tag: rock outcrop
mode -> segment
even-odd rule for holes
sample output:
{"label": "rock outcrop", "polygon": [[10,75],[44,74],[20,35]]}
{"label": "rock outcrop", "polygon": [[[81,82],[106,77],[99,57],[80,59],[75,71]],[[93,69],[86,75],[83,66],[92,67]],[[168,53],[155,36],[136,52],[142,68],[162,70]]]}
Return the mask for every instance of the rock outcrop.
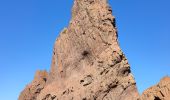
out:
{"label": "rock outcrop", "polygon": [[48,75],[49,74],[45,71],[37,71],[35,75],[34,80],[28,85],[26,87],[21,93],[19,97],[19,100],[36,100],[37,96],[39,95],[42,89],[44,89],[44,87],[46,84],[47,79]]}
{"label": "rock outcrop", "polygon": [[[23,90],[19,97],[19,100],[135,100],[139,99],[139,95],[136,87],[136,83],[132,74],[127,60],[125,56],[119,47],[117,30],[115,23],[115,19],[112,15],[112,11],[107,2],[107,0],[74,0],[74,4],[72,12],[72,18],[68,27],[63,30],[60,35],[55,42],[53,53],[51,68],[49,74],[45,71],[38,71],[35,76],[34,80]],[[147,100],[145,94],[149,94],[145,92],[141,98]]]}
{"label": "rock outcrop", "polygon": [[54,48],[51,68],[50,72],[46,81],[42,80],[44,78],[36,79],[29,85],[26,88],[21,94],[19,99],[22,100],[35,100],[33,99],[42,100],[102,100],[136,100],[136,97],[138,97],[138,93],[136,88],[136,84],[132,74],[131,75],[130,67],[126,58],[122,52],[119,46],[117,36],[117,32],[115,23],[115,19],[112,15],[112,11],[108,4],[107,5],[107,0],[75,0],[72,12],[72,19],[68,27],[63,30],[58,38],[55,43]]}
{"label": "rock outcrop", "polygon": [[170,100],[170,77],[163,77],[165,78],[161,79],[161,81],[156,85],[144,91],[141,97],[141,100]]}

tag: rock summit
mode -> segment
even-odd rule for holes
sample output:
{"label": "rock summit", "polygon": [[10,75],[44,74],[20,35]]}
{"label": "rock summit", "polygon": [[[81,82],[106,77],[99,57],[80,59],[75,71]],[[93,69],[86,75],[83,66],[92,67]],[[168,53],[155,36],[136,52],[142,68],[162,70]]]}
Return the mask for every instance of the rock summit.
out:
{"label": "rock summit", "polygon": [[[33,81],[22,91],[19,97],[19,100],[140,100],[139,97],[143,100],[163,100],[164,96],[170,95],[170,88],[163,87],[170,83],[162,82],[157,86],[155,86],[145,91],[141,98],[136,87],[136,83],[130,69],[130,64],[129,66],[128,61],[119,46],[118,39],[118,35],[114,16],[112,16],[112,10],[108,4],[106,0],[74,0],[74,5],[72,11],[72,18],[67,28],[64,28],[59,37],[56,39],[53,51],[52,61],[51,68],[49,73],[45,71],[37,71]],[[167,77],[165,80],[169,80]],[[153,99],[156,97],[157,99]]]}

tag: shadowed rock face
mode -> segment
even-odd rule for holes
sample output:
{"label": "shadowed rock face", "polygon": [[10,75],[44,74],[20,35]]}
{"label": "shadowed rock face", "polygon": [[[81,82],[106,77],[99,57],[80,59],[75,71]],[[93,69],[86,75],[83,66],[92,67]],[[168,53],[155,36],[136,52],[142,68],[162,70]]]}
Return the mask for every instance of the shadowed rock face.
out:
{"label": "shadowed rock face", "polygon": [[112,10],[108,5],[106,0],[74,0],[74,4],[72,12],[72,18],[68,27],[63,30],[60,35],[55,42],[53,53],[52,62],[51,68],[49,73],[45,72],[38,72],[38,73],[32,83],[29,84],[20,95],[19,100],[137,100],[139,97],[138,92],[136,88],[136,84],[132,74],[131,73],[130,67],[126,58],[122,52],[119,46],[117,38],[117,31],[115,23],[115,19],[112,15]]}

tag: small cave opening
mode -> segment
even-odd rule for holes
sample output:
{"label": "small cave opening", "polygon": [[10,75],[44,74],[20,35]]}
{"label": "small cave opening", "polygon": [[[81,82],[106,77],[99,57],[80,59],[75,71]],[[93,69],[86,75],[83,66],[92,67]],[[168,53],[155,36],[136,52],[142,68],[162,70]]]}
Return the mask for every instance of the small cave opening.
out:
{"label": "small cave opening", "polygon": [[162,100],[158,97],[154,97],[154,100]]}
{"label": "small cave opening", "polygon": [[80,83],[83,83],[84,81],[85,80],[80,80]]}
{"label": "small cave opening", "polygon": [[89,52],[85,50],[85,51],[82,52],[82,56],[84,56],[84,57],[89,55]]}
{"label": "small cave opening", "polygon": [[46,83],[47,79],[47,78],[43,78],[43,79]]}
{"label": "small cave opening", "polygon": [[87,33],[83,32],[83,36],[84,35]]}

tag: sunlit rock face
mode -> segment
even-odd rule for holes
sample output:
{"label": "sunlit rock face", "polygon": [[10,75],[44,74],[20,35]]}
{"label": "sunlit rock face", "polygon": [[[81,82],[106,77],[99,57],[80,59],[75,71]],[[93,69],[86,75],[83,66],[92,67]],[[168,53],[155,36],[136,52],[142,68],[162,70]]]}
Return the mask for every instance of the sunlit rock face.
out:
{"label": "sunlit rock face", "polygon": [[118,35],[115,23],[115,19],[112,15],[112,11],[107,2],[107,0],[74,0],[74,5],[72,11],[72,18],[67,28],[64,28],[59,37],[56,39],[53,52],[51,68],[49,73],[45,71],[38,71],[35,76],[34,80],[24,89],[20,95],[19,100],[170,100],[170,78],[168,77],[163,78],[158,84],[148,89],[140,96],[139,95],[136,87],[136,83],[130,69],[130,67],[126,58],[119,46],[118,39]]}
{"label": "sunlit rock face", "polygon": [[144,91],[141,97],[141,100],[170,100],[170,77],[165,77],[162,79],[161,80],[157,85],[151,87]]}
{"label": "sunlit rock face", "polygon": [[46,85],[48,74],[46,71],[37,71],[35,75],[34,80],[28,85],[26,87],[21,93],[18,99],[21,100],[38,100],[36,99],[39,94],[40,94],[41,90],[43,90],[45,85]]}

